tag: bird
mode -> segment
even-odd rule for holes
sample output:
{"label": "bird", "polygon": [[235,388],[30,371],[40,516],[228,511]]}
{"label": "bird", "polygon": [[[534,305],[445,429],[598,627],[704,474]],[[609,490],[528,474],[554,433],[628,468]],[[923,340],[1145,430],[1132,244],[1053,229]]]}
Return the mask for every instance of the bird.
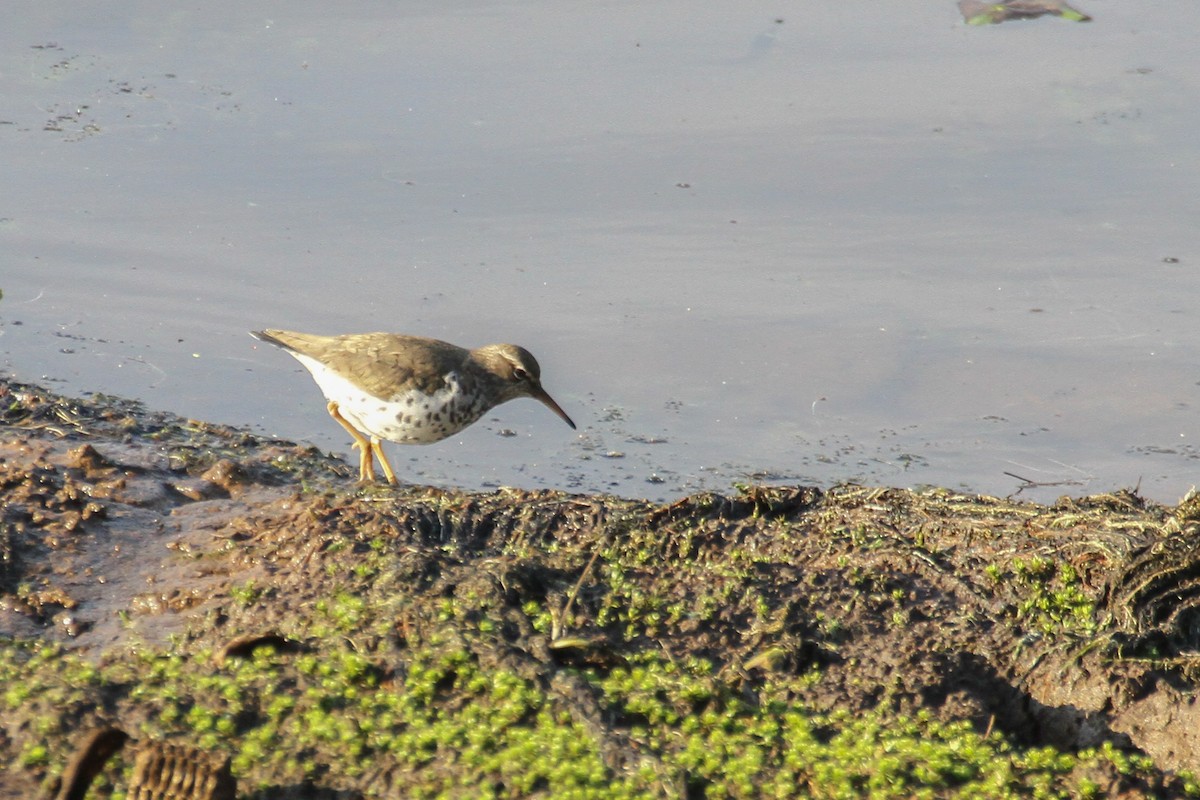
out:
{"label": "bird", "polygon": [[249,332],[257,339],[278,346],[298,360],[311,374],[326,398],[328,413],[350,434],[360,455],[359,483],[375,482],[374,459],[378,458],[388,484],[399,483],[381,448],[381,439],[403,444],[430,444],[460,432],[498,405],[523,396],[539,400],[575,430],[575,423],[541,385],[541,368],[532,353],[514,344],[491,344],[471,350],[436,339],[384,332],[327,336],[275,329]]}

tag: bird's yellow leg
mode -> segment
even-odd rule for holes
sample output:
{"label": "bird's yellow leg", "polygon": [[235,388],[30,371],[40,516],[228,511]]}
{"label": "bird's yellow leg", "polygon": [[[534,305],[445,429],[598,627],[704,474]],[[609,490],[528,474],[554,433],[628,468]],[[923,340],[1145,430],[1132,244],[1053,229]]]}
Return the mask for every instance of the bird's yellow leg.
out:
{"label": "bird's yellow leg", "polygon": [[379,437],[372,437],[370,441],[371,450],[378,459],[389,484],[396,485],[398,481],[389,463],[386,458],[382,449]]}
{"label": "bird's yellow leg", "polygon": [[[337,402],[329,401],[327,405],[327,409],[332,418],[340,424],[351,436],[354,440],[354,447],[360,450],[360,483],[373,482],[375,478],[371,442],[358,431],[340,414]],[[390,468],[384,471],[390,472]]]}
{"label": "bird's yellow leg", "polygon": [[360,483],[374,483],[376,477],[369,443],[365,440],[361,440],[354,443],[353,447],[360,450]]}

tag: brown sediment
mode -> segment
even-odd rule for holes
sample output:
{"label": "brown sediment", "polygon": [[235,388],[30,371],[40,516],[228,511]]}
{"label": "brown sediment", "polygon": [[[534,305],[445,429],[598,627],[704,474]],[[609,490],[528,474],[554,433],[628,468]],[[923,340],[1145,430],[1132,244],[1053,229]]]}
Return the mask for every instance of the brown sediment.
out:
{"label": "brown sediment", "polygon": [[[348,745],[292,734],[258,760],[244,755],[251,735],[274,723],[280,691],[318,720],[368,692],[413,693],[425,662],[441,664],[429,690],[444,721],[479,699],[469,676],[511,676],[595,747],[610,782],[650,773],[649,796],[699,796],[719,780],[682,762],[645,702],[661,703],[664,720],[737,707],[749,718],[773,702],[833,720],[840,714],[957,722],[1010,750],[1050,747],[1069,754],[1093,747],[1149,759],[1125,770],[1116,756],[1080,763],[1055,779],[1066,794],[1080,781],[1104,796],[1185,796],[1189,771],[1200,768],[1200,709],[1192,700],[1200,665],[1200,499],[1160,507],[1126,491],[1042,505],[935,489],[751,487],[729,495],[704,493],[665,506],[618,498],[511,489],[473,494],[419,487],[355,489],[347,465],[309,448],[148,411],[113,397],[78,402],[12,383],[0,386],[0,642],[15,648],[4,668],[18,669],[38,643],[53,642],[104,672],[93,693],[32,695],[0,714],[0,798],[23,796],[66,764],[75,732],[109,720],[233,756],[239,779],[296,797],[384,796],[411,786],[454,786],[471,767],[462,751],[435,747],[415,759],[393,742],[417,722],[391,719],[387,732],[352,738],[376,719],[343,733],[370,754],[347,757]],[[687,702],[662,688],[633,704],[615,697],[611,676],[693,670]],[[320,687],[343,679],[348,663],[357,682],[332,699],[314,700]],[[210,706],[230,709],[222,730],[187,716]],[[487,769],[498,797],[524,794],[491,773]],[[164,663],[194,684],[167,683]],[[532,715],[509,724],[537,727]]]}

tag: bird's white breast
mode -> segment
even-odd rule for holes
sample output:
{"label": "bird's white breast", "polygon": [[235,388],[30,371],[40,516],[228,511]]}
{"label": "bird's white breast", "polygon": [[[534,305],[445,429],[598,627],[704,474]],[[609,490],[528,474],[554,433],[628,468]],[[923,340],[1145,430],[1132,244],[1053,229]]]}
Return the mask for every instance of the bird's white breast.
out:
{"label": "bird's white breast", "polygon": [[369,435],[394,442],[412,444],[429,444],[453,435],[478,419],[486,409],[483,403],[467,395],[457,372],[446,374],[444,385],[432,394],[426,394],[414,388],[397,394],[388,400],[375,397],[311,357],[292,352],[311,374],[327,399],[338,403],[340,414],[357,429]]}

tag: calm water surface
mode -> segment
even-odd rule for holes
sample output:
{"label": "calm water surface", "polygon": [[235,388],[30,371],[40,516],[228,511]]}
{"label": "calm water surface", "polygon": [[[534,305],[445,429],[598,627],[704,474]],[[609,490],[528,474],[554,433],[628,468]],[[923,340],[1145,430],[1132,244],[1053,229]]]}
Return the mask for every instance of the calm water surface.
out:
{"label": "calm water surface", "polygon": [[968,29],[952,3],[443,3],[214,2],[196,10],[149,2],[31,3],[0,28],[0,176],[0,369],[73,395],[95,390],[140,398],[151,406],[350,452],[313,383],[293,360],[245,335],[264,325],[330,333],[392,329],[472,344],[518,341],[540,357],[546,386],[581,426],[576,434],[531,400],[503,406],[461,435],[429,447],[389,450],[402,478],[471,488],[507,484],[663,498],[744,480],[934,484],[1007,495],[1026,479],[1061,484],[1025,494],[1039,499],[1137,485],[1152,498],[1173,502],[1198,480],[1200,129],[1200,55],[1182,2],[1080,2],[1096,21],[1086,26],[1053,19]]}

